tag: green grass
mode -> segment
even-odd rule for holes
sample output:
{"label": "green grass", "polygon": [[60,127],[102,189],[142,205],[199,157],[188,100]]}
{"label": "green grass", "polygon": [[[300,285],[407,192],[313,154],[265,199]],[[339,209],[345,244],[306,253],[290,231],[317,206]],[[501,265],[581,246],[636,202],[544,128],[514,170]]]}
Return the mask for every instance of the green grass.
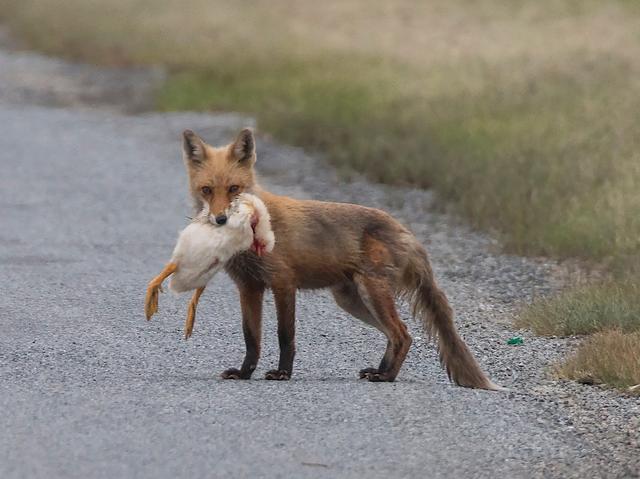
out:
{"label": "green grass", "polygon": [[524,311],[518,319],[518,325],[530,328],[539,335],[553,336],[585,335],[610,330],[615,330],[625,333],[640,332],[640,284],[629,281],[625,282],[621,281],[603,284],[587,286],[571,290],[556,297],[539,300]]}

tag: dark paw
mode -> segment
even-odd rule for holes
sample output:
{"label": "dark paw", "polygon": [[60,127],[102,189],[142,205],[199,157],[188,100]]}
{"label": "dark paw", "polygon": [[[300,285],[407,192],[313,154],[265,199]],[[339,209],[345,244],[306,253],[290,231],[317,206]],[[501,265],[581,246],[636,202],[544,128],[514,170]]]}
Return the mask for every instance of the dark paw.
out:
{"label": "dark paw", "polygon": [[368,380],[369,375],[376,374],[380,371],[379,370],[375,368],[366,368],[359,371],[359,375],[360,379],[364,379],[367,378]]}
{"label": "dark paw", "polygon": [[250,374],[243,373],[241,370],[234,368],[230,368],[221,373],[220,377],[223,379],[250,379]]}
{"label": "dark paw", "polygon": [[391,382],[395,380],[395,376],[391,376],[388,372],[380,371],[379,369],[371,368],[366,368],[360,371],[360,379],[366,379],[371,382]]}
{"label": "dark paw", "polygon": [[265,375],[265,379],[268,380],[289,380],[291,375],[290,372],[283,370],[269,370]]}
{"label": "dark paw", "polygon": [[393,382],[395,378],[390,376],[388,373],[377,373],[371,374],[366,378],[371,382]]}

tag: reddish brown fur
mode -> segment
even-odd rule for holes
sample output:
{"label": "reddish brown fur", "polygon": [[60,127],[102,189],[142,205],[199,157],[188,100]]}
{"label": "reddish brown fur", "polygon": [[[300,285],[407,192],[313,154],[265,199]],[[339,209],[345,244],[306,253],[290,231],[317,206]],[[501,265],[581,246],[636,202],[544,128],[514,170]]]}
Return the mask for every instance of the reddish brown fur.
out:
{"label": "reddish brown fur", "polygon": [[[214,148],[206,144],[192,132],[185,131],[184,150],[192,195],[197,209],[206,203],[214,216],[223,213],[235,195],[245,190],[259,196],[268,208],[276,240],[273,252],[261,258],[250,251],[236,256],[227,266],[227,271],[237,284],[240,292],[247,353],[242,368],[226,370],[221,376],[225,378],[249,378],[256,367],[260,352],[261,310],[264,289],[271,288],[274,294],[278,318],[278,331],[281,353],[278,369],[267,372],[267,379],[287,379],[291,376],[295,347],[295,296],[298,289],[330,288],[340,307],[383,332],[388,338],[387,349],[379,367],[362,370],[360,376],[373,381],[394,381],[411,343],[411,339],[395,308],[394,297],[404,294],[412,299],[415,314],[421,318],[427,331],[438,338],[442,362],[452,380],[463,386],[490,389],[496,388],[481,371],[473,356],[457,333],[446,298],[436,285],[426,253],[422,247],[408,230],[383,211],[356,205],[294,199],[269,193],[257,185],[254,172],[255,156],[254,138],[249,130],[243,130],[234,143],[222,148]],[[229,192],[232,185],[238,185],[237,191]]]}

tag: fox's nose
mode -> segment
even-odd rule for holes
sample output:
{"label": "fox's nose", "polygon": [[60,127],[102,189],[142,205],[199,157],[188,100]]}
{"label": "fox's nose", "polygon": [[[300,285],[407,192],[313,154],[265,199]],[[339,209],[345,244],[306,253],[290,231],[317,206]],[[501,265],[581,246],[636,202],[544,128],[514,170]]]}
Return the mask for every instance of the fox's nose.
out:
{"label": "fox's nose", "polygon": [[221,214],[217,216],[216,215],[215,220],[218,225],[224,225],[227,221],[227,217],[225,214]]}

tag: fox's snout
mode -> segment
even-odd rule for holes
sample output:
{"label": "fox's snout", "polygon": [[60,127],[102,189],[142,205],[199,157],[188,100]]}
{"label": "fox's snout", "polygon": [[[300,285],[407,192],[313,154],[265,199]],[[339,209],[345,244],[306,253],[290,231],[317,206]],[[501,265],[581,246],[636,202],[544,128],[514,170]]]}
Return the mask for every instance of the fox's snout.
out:
{"label": "fox's snout", "polygon": [[208,217],[210,223],[217,226],[221,226],[226,224],[229,218],[226,212],[222,212],[222,213],[216,215],[214,214],[209,214]]}
{"label": "fox's snout", "polygon": [[210,210],[209,217],[210,223],[220,226],[227,224],[230,217],[231,216],[238,213],[239,209],[240,201],[239,196],[232,201],[228,204],[226,208],[216,213]]}

